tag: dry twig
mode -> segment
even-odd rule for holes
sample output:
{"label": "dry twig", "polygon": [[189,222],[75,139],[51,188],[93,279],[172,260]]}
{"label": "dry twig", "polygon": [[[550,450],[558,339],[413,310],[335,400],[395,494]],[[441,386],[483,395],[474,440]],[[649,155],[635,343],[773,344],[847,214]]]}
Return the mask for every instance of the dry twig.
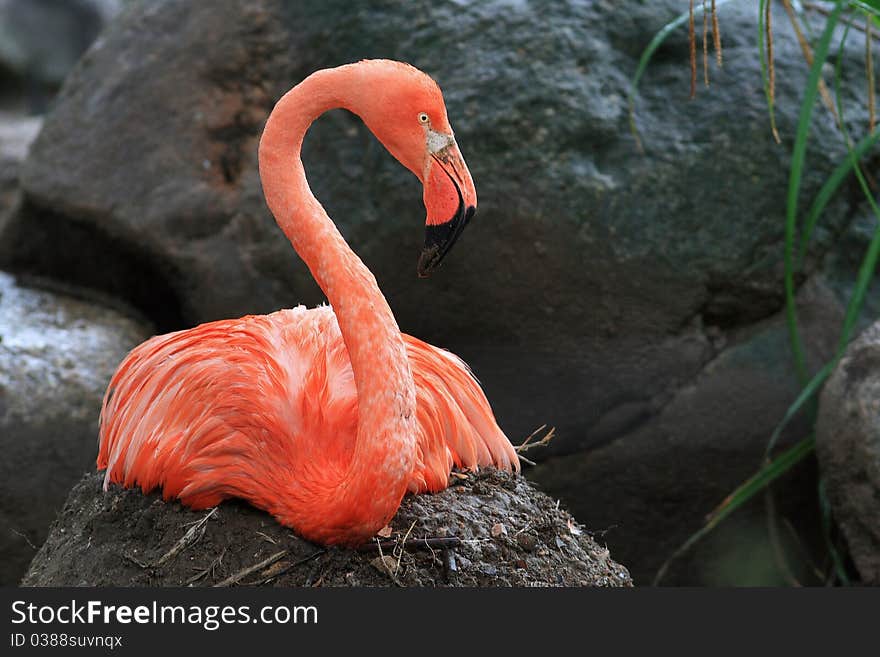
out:
{"label": "dry twig", "polygon": [[249,575],[273,564],[288,554],[290,550],[286,549],[276,553],[260,562],[245,568],[235,573],[226,579],[214,585],[216,587],[226,587],[236,584]]}
{"label": "dry twig", "polygon": [[291,570],[318,557],[326,553],[326,549],[319,549],[313,553],[296,561],[286,565],[259,581],[254,583],[256,585],[262,585],[285,574]]}
{"label": "dry twig", "polygon": [[514,447],[515,450],[520,461],[528,465],[534,466],[538,464],[522,455],[522,453],[534,447],[545,446],[554,437],[555,427],[551,427],[547,434],[541,438],[542,439],[535,443],[529,443],[538,433],[546,428],[546,424],[538,428],[519,445]]}
{"label": "dry twig", "polygon": [[23,539],[34,551],[38,549],[31,541],[27,535],[15,529],[11,529],[11,532],[17,535]]}
{"label": "dry twig", "polygon": [[203,578],[214,571],[215,568],[221,563],[226,551],[225,547],[220,555],[215,559],[204,569],[200,571],[185,581],[185,584],[188,586]]}
{"label": "dry twig", "polygon": [[399,546],[404,550],[409,551],[421,550],[448,549],[462,546],[462,541],[457,537],[426,537],[409,539],[402,542],[396,540],[378,541],[365,544],[357,548],[359,552],[371,552],[376,551],[381,552],[386,549],[393,550]]}
{"label": "dry twig", "polygon": [[547,425],[545,424],[539,427],[534,431],[519,445],[514,447],[515,451],[518,453],[524,452],[535,447],[546,446],[555,435],[555,427],[551,427],[547,433],[537,442],[531,444],[531,441],[537,434],[546,429]]}
{"label": "dry twig", "polygon": [[161,557],[156,561],[150,564],[149,567],[159,567],[172,559],[185,549],[199,541],[205,533],[207,521],[213,516],[217,509],[215,506],[201,519],[192,523],[190,529]]}

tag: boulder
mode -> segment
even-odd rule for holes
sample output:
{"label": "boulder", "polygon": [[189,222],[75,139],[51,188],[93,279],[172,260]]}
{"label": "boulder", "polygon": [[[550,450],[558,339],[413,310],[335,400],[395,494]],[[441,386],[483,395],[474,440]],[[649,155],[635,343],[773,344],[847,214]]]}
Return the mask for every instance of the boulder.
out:
{"label": "boulder", "polygon": [[73,489],[48,538],[21,583],[26,586],[194,586],[271,584],[277,586],[633,586],[628,572],[551,498],[532,487],[523,477],[492,470],[453,477],[453,486],[436,495],[406,496],[400,509],[382,537],[361,549],[324,548],[302,540],[265,513],[240,502],[227,502],[207,511],[192,511],[173,501],[164,503],[159,495],[113,486],[105,493],[102,489],[103,473],[87,474]]}
{"label": "boulder", "polygon": [[12,162],[17,164],[22,162],[27,156],[30,146],[36,137],[42,125],[42,117],[36,116],[27,116],[19,114],[3,112],[0,116],[0,160]]}
{"label": "boulder", "polygon": [[[106,23],[121,9],[122,0],[0,0],[0,78],[14,78],[23,87],[32,110],[42,110],[53,90],[58,88],[64,78]],[[10,79],[6,79],[3,86],[9,86]]]}
{"label": "boulder", "polygon": [[[785,318],[779,314],[727,335],[723,344],[716,343],[716,355],[695,380],[669,390],[668,394],[654,401],[652,407],[629,409],[629,418],[621,418],[617,438],[584,454],[548,458],[531,474],[567,501],[573,512],[592,527],[610,529],[605,536],[621,559],[636,557],[638,581],[649,580],[689,534],[699,530],[705,515],[758,468],[771,432],[801,389],[787,362],[790,346]],[[709,550],[672,564],[663,584],[760,585],[786,584],[768,535],[763,503],[748,509],[737,531]],[[842,310],[828,287],[815,280],[800,290],[798,308],[802,338],[811,356],[810,371],[815,371],[833,355],[837,334],[832,328],[842,323]],[[781,517],[804,519],[806,509],[818,508],[813,467],[808,464],[797,469],[784,483],[780,497]],[[783,444],[809,435],[811,419],[802,413],[783,431]],[[800,575],[811,577],[800,552],[788,555]],[[801,538],[813,549],[818,537],[809,532]],[[734,568],[736,554],[749,554]],[[758,569],[764,574],[759,579],[750,579]]]}
{"label": "boulder", "polygon": [[0,585],[16,584],[48,532],[48,528],[71,488],[86,468],[93,468],[97,450],[98,417],[104,390],[114,370],[127,351],[147,336],[149,329],[118,312],[74,297],[20,285],[10,275],[0,272],[0,448],[4,456],[0,462]]}
{"label": "boulder", "polygon": [[822,391],[816,428],[816,451],[833,515],[845,539],[849,553],[864,583],[880,586],[880,323],[874,323],[850,345]]}
{"label": "boulder", "polygon": [[[645,542],[627,558],[642,581],[661,557],[653,541],[681,542],[691,527],[668,528],[666,515],[698,520],[718,502],[714,482],[740,482],[755,469],[770,431],[797,390],[780,324],[783,227],[789,155],[806,71],[798,44],[784,21],[776,20],[777,118],[784,145],[771,140],[754,38],[754,9],[732,3],[721,8],[725,67],[713,72],[713,86],[689,103],[687,30],[676,31],[659,50],[642,81],[635,109],[645,148],[640,152],[629,130],[626,98],[640,53],[659,29],[681,11],[681,2],[408,3],[358,5],[338,0],[220,0],[211,4],[161,0],[134,5],[107,29],[69,77],[23,170],[24,203],[0,235],[0,265],[74,281],[126,298],[165,331],[213,319],[321,302],[321,294],[269,215],[261,195],[255,154],[262,125],[277,97],[316,69],[369,57],[405,59],[433,75],[443,87],[452,123],[479,190],[479,212],[442,270],[425,282],[414,275],[422,235],[419,185],[378,144],[355,117],[337,110],[317,121],[305,142],[304,159],[312,188],[381,284],[403,330],[459,353],[484,383],[502,426],[516,440],[542,424],[556,425],[557,437],[549,452],[559,465],[536,473],[548,490],[566,493],[567,502],[585,510],[604,472],[613,472],[616,486],[603,488],[601,517],[623,519]],[[831,116],[818,106],[803,188],[808,200],[846,150]],[[823,258],[863,206],[842,194],[829,205],[797,284],[820,277]],[[812,336],[831,334],[838,316],[829,299],[813,304]],[[658,502],[654,491],[691,485],[703,492]],[[845,51],[847,66],[861,67],[863,51],[856,43]],[[630,467],[635,457],[654,473],[650,486]],[[813,362],[828,352],[825,340],[808,339]],[[845,81],[844,94],[863,95],[863,79]],[[580,469],[595,451],[603,471]],[[719,451],[731,458],[681,457]],[[717,409],[724,409],[730,424],[718,426]],[[778,327],[767,348],[767,321]],[[638,521],[626,509],[643,508]]]}
{"label": "boulder", "polygon": [[0,112],[0,230],[1,230],[8,212],[16,205],[19,195],[19,173],[21,165],[27,154],[30,146],[42,126],[42,118],[35,116],[26,116],[21,114],[9,112]]}

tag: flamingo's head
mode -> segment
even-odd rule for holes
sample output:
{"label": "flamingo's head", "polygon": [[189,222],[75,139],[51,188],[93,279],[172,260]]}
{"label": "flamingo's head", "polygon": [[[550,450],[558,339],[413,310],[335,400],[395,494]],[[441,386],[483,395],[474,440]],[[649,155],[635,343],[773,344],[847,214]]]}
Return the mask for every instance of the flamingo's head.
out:
{"label": "flamingo's head", "polygon": [[439,87],[428,75],[409,65],[386,60],[371,60],[360,64],[369,69],[368,79],[356,110],[369,128],[396,159],[415,174],[424,185],[423,199],[427,212],[425,242],[418,264],[419,277],[428,277],[441,262],[476,211],[476,192],[472,178],[458,147],[448,120],[444,101]]}

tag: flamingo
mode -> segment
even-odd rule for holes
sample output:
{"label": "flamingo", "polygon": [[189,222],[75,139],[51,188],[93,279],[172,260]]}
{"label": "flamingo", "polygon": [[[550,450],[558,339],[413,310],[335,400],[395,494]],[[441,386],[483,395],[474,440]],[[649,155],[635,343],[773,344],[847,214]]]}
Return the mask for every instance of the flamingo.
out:
{"label": "flamingo", "polygon": [[389,523],[406,493],[437,492],[447,487],[453,466],[471,470],[489,466],[518,472],[517,453],[498,425],[486,397],[467,365],[454,354],[402,333],[371,272],[352,251],[309,188],[299,151],[309,125],[328,109],[344,108],[359,116],[391,154],[422,181],[427,214],[425,244],[416,269],[423,278],[438,266],[476,210],[474,183],[455,140],[440,89],[429,76],[408,64],[386,60],[366,60],[312,73],[279,100],[267,120],[259,146],[259,170],[266,201],[277,222],[325,294],[330,305],[309,309],[300,306],[267,314],[213,322],[149,339],[126,356],[110,381],[101,410],[97,468],[106,469],[104,485],[140,486],[145,493],[160,487],[166,500],[177,499],[192,509],[210,508],[229,498],[240,498],[267,512],[306,539],[323,544],[355,545],[368,540]]}

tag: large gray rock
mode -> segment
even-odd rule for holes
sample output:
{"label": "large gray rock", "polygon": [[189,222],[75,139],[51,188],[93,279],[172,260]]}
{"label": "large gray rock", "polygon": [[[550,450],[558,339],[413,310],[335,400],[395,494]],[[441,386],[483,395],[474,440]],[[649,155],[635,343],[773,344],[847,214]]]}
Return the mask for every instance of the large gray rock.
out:
{"label": "large gray rock", "polygon": [[[690,533],[699,530],[706,515],[758,468],[771,433],[801,389],[786,359],[790,350],[786,321],[781,314],[729,333],[715,348],[715,356],[694,379],[648,404],[633,405],[612,428],[617,438],[582,454],[549,458],[531,474],[567,501],[573,512],[594,528],[609,528],[605,538],[621,558],[637,560],[636,581],[647,583]],[[716,586],[783,585],[788,583],[768,534],[765,506],[760,500],[739,513],[730,532],[724,525],[687,558],[673,562],[662,584],[704,584]],[[813,281],[802,289],[798,299],[800,326],[813,372],[833,355],[843,311],[826,285]],[[808,545],[815,550],[810,511],[818,508],[813,463],[800,465],[776,488],[780,517],[795,521]],[[809,418],[801,414],[784,430],[782,444],[806,437],[811,430]],[[786,556],[795,575],[808,583],[813,578],[802,552],[795,549]],[[695,332],[693,340],[706,339]]]}
{"label": "large gray rock", "polygon": [[0,117],[0,159],[19,163],[23,161],[27,155],[30,147],[42,126],[43,117],[35,116],[28,116],[12,113],[1,112]]}
{"label": "large gray rock", "polygon": [[864,583],[880,586],[880,323],[874,323],[851,344],[822,392],[816,429],[817,455],[834,516],[843,533],[850,555]]}
{"label": "large gray rock", "polygon": [[121,9],[122,0],[0,0],[0,67],[21,77],[52,86],[58,86],[83,52],[87,49],[105,23]]}
{"label": "large gray rock", "polygon": [[[676,453],[695,453],[714,443],[737,458],[694,461],[673,458],[656,470],[656,487],[743,480],[760,460],[762,442],[795,392],[783,333],[765,349],[761,321],[774,321],[781,307],[781,255],[788,159],[805,71],[799,48],[783,21],[777,21],[776,51],[781,147],[770,140],[754,38],[754,9],[730,4],[721,9],[726,61],[712,88],[688,103],[687,31],[676,32],[658,52],[642,83],[636,109],[647,151],[640,154],[627,128],[626,94],[638,57],[655,32],[682,9],[680,2],[407,3],[360,5],[334,0],[287,3],[276,0],[225,0],[209,3],[163,0],[132,7],[103,34],[69,78],[24,170],[25,204],[0,237],[0,264],[70,279],[127,297],[164,329],[319,300],[322,296],[265,209],[257,176],[256,149],[263,122],[276,98],[313,70],[367,57],[405,59],[434,75],[444,89],[451,119],[479,189],[478,215],[443,270],[426,282],[414,276],[422,231],[418,183],[386,154],[355,117],[336,111],[315,123],[303,153],[312,187],[380,282],[404,330],[459,352],[482,379],[502,425],[516,439],[544,422],[557,426],[555,458],[602,449],[608,469],[588,473],[596,481],[614,471],[616,486],[607,488],[603,513],[612,519],[637,506],[645,510],[626,519],[650,544],[626,558],[641,581],[657,561],[649,536],[679,542],[691,528],[668,528],[664,514],[698,519],[718,501],[703,494],[678,496],[662,508],[627,465],[636,453],[648,465],[670,434],[683,440]],[[803,194],[808,199],[845,150],[827,112],[818,107]],[[808,278],[861,207],[844,199],[831,203],[804,270]],[[570,504],[587,504],[592,482],[538,474],[549,490],[566,490]],[[816,336],[832,331],[837,317],[828,300],[812,302]],[[741,353],[734,381],[712,372]],[[721,433],[714,421],[719,407],[732,409]],[[856,45],[846,53],[851,66],[861,66],[863,53]],[[813,359],[826,352],[823,340],[809,339]],[[852,80],[845,93],[862,94],[863,81]]]}
{"label": "large gray rock", "polygon": [[26,116],[15,113],[0,112],[0,229],[1,231],[7,214],[17,202],[19,195],[19,175],[21,164],[27,155],[28,151],[42,124],[42,117]]}
{"label": "large gray rock", "polygon": [[4,455],[0,462],[0,585],[16,584],[41,543],[70,489],[86,469],[93,469],[97,448],[98,416],[103,395],[110,377],[125,353],[147,336],[147,329],[117,312],[68,296],[17,285],[10,275],[0,272],[0,449]]}

